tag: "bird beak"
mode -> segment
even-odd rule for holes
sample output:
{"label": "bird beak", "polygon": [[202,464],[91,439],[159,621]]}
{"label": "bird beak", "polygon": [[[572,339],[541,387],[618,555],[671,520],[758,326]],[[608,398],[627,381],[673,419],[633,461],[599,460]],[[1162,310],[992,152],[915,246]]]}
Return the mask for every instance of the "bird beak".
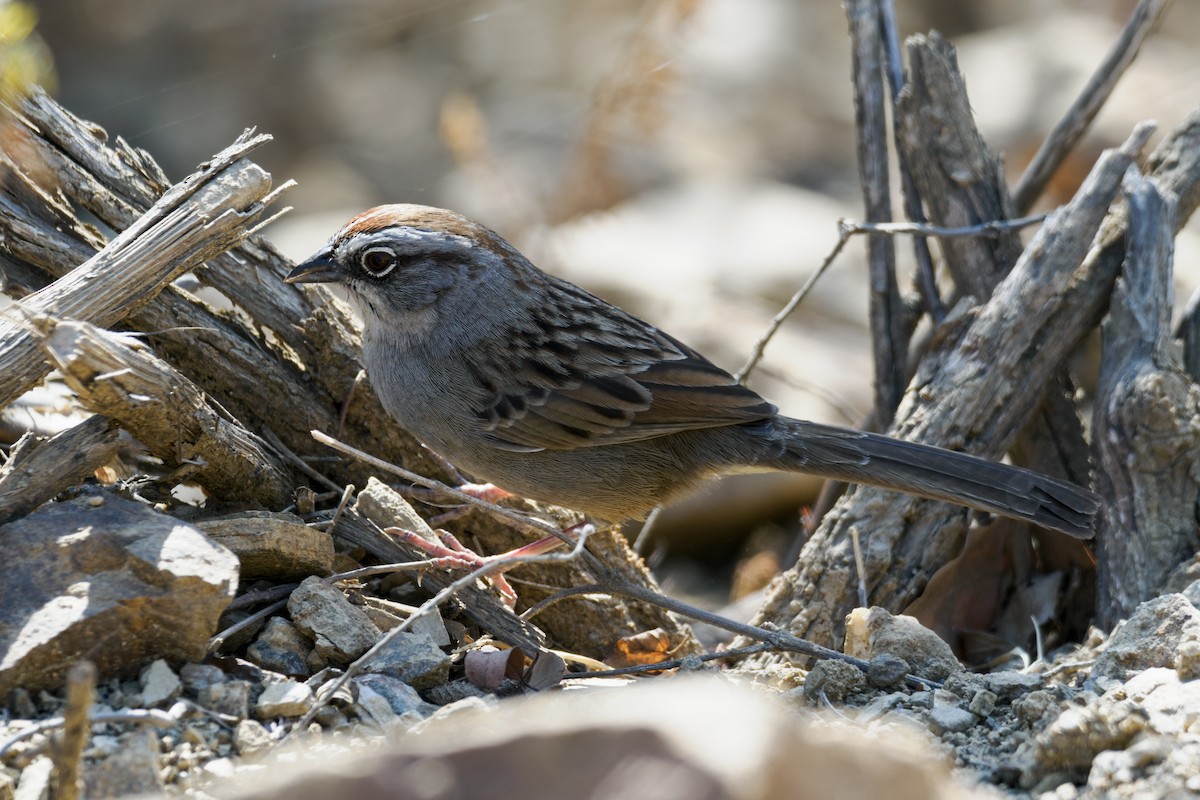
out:
{"label": "bird beak", "polygon": [[297,266],[286,276],[285,283],[319,283],[338,282],[342,281],[344,276],[336,263],[332,260],[330,251],[324,249]]}

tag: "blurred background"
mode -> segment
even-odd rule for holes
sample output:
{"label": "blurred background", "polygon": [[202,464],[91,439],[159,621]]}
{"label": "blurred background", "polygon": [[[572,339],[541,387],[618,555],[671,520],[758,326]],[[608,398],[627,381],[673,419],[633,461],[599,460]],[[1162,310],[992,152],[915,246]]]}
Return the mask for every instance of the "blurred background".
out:
{"label": "blurred background", "polygon": [[[275,177],[299,182],[286,201],[296,209],[266,232],[291,257],[307,256],[351,214],[386,201],[449,206],[494,227],[544,268],[573,280],[671,331],[732,371],[743,363],[768,321],[835,244],[838,217],[860,217],[845,15],[834,0],[49,0],[0,6],[9,21],[0,34],[69,109],[150,152],[176,179],[252,125],[276,138],[255,156]],[[908,0],[898,3],[902,36],[937,29],[955,42],[984,135],[1015,176],[1107,51],[1135,0]],[[853,425],[869,410],[871,376],[862,243],[854,243],[775,340],[751,383],[790,415]],[[1136,121],[1152,116],[1167,130],[1196,108],[1200,83],[1200,3],[1178,1],[1055,186],[1054,204],[1068,198],[1100,148],[1122,141]],[[776,553],[799,523],[796,507],[812,500],[817,486],[803,479],[777,476],[711,492],[665,519],[661,535],[675,553],[727,564],[747,548]],[[1185,300],[1195,283],[1196,249],[1185,237],[1179,249],[1179,294]]]}

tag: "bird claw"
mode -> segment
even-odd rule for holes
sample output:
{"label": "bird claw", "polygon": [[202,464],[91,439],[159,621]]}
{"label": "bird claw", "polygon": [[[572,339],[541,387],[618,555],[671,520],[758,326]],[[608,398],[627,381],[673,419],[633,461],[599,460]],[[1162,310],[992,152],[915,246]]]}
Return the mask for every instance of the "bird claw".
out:
{"label": "bird claw", "polygon": [[[413,532],[391,526],[384,531],[402,542],[410,545],[430,555],[430,566],[436,568],[458,569],[470,571],[505,558],[509,553],[493,556],[482,556],[465,546],[450,532],[440,529],[434,531],[441,542],[434,542]],[[515,608],[517,597],[515,591],[499,570],[486,577],[499,594],[502,601],[509,609]]]}

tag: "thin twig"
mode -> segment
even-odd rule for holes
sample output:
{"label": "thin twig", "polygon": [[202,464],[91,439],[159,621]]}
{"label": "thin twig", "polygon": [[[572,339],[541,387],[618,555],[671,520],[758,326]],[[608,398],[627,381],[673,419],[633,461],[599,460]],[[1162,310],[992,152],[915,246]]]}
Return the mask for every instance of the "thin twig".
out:
{"label": "thin twig", "polygon": [[[863,660],[799,638],[785,632],[755,626],[733,620],[638,586],[626,583],[612,583],[573,587],[562,591],[526,612],[528,615],[549,601],[557,601],[569,596],[584,594],[608,594],[629,597],[742,636],[768,644],[774,650],[799,653],[813,658],[843,661],[866,671],[870,663]],[[941,683],[910,674],[907,679],[910,684],[919,688],[939,688]]]}
{"label": "thin twig", "polygon": [[838,241],[816,270],[776,315],[772,319],[767,329],[755,344],[751,355],[746,363],[734,376],[739,383],[744,383],[762,358],[766,347],[783,323],[808,294],[816,283],[823,275],[842,251],[849,239],[848,235],[839,232]]}
{"label": "thin twig", "polygon": [[584,547],[590,532],[590,525],[577,532],[572,551],[565,553],[547,553],[536,555],[503,557],[487,562],[449,584],[416,609],[409,617],[382,637],[365,653],[349,665],[344,673],[317,697],[312,707],[293,727],[288,736],[294,736],[297,731],[305,731],[318,713],[338,691],[363,670],[366,664],[420,618],[448,600],[463,588],[494,573],[501,572],[521,564],[561,562],[574,559],[585,551]]}
{"label": "thin twig", "polygon": [[653,530],[662,510],[662,506],[657,506],[648,514],[635,540],[632,548],[634,552],[643,556],[645,548],[649,541],[651,533]]}
{"label": "thin twig", "polygon": [[868,604],[868,594],[866,586],[866,572],[861,545],[859,531],[856,526],[852,526],[850,530],[851,540],[855,563],[858,583],[859,607],[866,608]]}
{"label": "thin twig", "polygon": [[1170,0],[1141,0],[1120,35],[1072,105],[1044,141],[1012,192],[1014,206],[1018,213],[1025,213],[1036,201],[1061,163],[1078,142],[1107,100],[1122,75],[1137,55],[1140,48],[1163,14]]}
{"label": "thin twig", "polygon": [[715,660],[733,659],[773,649],[771,644],[764,642],[757,644],[721,652],[696,654],[654,663],[580,673],[568,673],[563,676],[563,680],[616,677],[649,672],[657,672],[684,667]]}
{"label": "thin twig", "polygon": [[[881,18],[876,0],[847,0],[844,4],[849,24],[853,55],[852,76],[856,122],[859,180],[867,219],[877,223],[892,221],[885,92],[883,81]],[[869,276],[869,319],[872,339],[874,410],[881,427],[886,427],[893,416],[905,388],[908,341],[906,313],[896,277],[895,242],[889,238],[870,238],[867,243]]]}
{"label": "thin twig", "polygon": [[1039,224],[1048,218],[1050,214],[1038,214],[1015,219],[1000,219],[962,227],[945,227],[916,222],[873,223],[844,218],[837,220],[838,240],[817,269],[772,319],[766,331],[757,341],[747,362],[735,375],[737,382],[744,382],[762,359],[766,347],[784,322],[794,311],[840,254],[851,237],[857,235],[892,235],[901,234],[945,238],[995,236],[1003,232]]}
{"label": "thin twig", "polygon": [[95,693],[96,667],[91,662],[83,661],[74,665],[68,670],[66,682],[66,702],[63,715],[64,725],[58,740],[50,750],[54,764],[57,789],[56,800],[76,800],[79,796],[82,783],[80,770],[82,755],[90,736],[90,727],[88,716]]}
{"label": "thin twig", "polygon": [[280,438],[270,429],[266,428],[261,433],[262,439],[284,460],[317,482],[336,492],[343,492],[343,487],[316,470],[284,444]]}
{"label": "thin twig", "polygon": [[[153,709],[144,709],[126,710],[91,714],[87,719],[90,725],[124,723],[145,724],[161,728],[169,728],[177,725],[189,708],[186,703],[177,703],[168,711]],[[20,742],[50,730],[62,727],[66,724],[65,717],[59,716],[43,720],[23,730],[0,743],[0,758]]]}
{"label": "thin twig", "polygon": [[947,227],[915,222],[889,223],[874,223],[842,218],[838,222],[839,229],[845,236],[858,235],[888,235],[905,234],[921,237],[954,238],[989,237],[1043,223],[1049,216],[1049,212],[1012,219],[999,219],[968,226],[954,227]]}
{"label": "thin twig", "polygon": [[[411,482],[484,509],[491,513],[511,521],[528,530],[532,530],[540,535],[553,535],[563,537],[560,529],[544,521],[529,517],[511,509],[486,501],[436,480],[405,469],[342,442],[317,429],[310,432],[315,440],[341,453],[351,456],[379,469],[392,473]],[[563,538],[569,544],[575,544],[571,540]]]}
{"label": "thin twig", "polygon": [[[906,81],[901,54],[901,49],[894,5],[891,0],[878,0],[882,44],[885,57],[884,62],[890,93],[893,120],[901,113],[898,107],[899,97]],[[936,325],[940,325],[945,319],[946,309],[938,291],[931,252],[928,243],[922,238],[917,238],[913,240],[914,256],[917,264],[916,283],[925,308]],[[909,221],[920,224],[927,222],[920,193],[908,162],[905,158],[898,129],[893,124],[893,139],[901,185],[905,214]]]}
{"label": "thin twig", "polygon": [[348,484],[343,491],[337,507],[326,530],[329,534],[333,535],[336,531],[337,525],[349,504],[350,501],[354,494],[355,488],[353,484]]}

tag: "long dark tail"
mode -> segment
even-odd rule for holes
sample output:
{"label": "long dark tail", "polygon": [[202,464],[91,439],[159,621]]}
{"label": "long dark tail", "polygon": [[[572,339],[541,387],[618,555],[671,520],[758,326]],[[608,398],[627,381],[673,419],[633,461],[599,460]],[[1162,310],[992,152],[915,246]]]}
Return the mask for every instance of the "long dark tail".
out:
{"label": "long dark tail", "polygon": [[814,474],[833,479],[876,486],[948,502],[1013,518],[1026,520],[1081,538],[1092,538],[1100,505],[1100,497],[1070,482],[1028,470],[945,449],[874,434],[776,416],[772,438],[781,437],[784,445],[777,468]]}

